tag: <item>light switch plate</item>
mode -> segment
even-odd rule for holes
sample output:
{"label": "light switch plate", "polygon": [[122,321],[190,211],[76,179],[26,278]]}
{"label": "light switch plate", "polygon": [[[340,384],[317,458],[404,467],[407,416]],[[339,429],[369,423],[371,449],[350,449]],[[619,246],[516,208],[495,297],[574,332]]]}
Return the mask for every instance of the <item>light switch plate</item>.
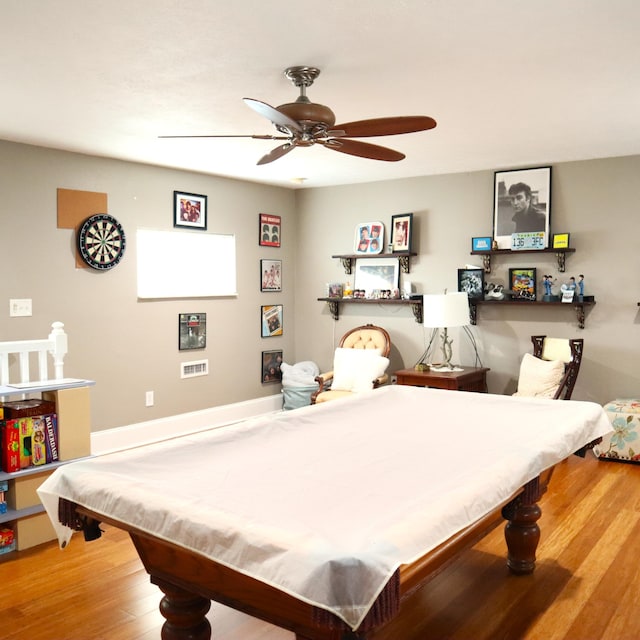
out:
{"label": "light switch plate", "polygon": [[10,317],[32,316],[32,299],[10,299]]}

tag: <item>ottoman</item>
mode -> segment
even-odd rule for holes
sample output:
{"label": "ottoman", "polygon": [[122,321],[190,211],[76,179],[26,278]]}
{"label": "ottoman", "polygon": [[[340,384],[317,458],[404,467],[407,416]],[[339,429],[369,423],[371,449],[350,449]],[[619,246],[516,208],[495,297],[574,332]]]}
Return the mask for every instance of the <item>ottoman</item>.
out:
{"label": "ottoman", "polygon": [[604,409],[612,423],[613,431],[609,434],[603,437],[602,442],[593,448],[595,455],[603,460],[622,461],[640,464],[640,399],[617,399],[605,405]]}

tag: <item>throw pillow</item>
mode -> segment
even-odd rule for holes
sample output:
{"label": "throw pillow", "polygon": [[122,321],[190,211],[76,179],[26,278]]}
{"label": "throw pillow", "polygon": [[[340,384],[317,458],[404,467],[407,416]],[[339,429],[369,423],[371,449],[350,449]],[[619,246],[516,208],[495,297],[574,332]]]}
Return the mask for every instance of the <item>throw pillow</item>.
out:
{"label": "throw pillow", "polygon": [[559,360],[546,361],[527,353],[524,356],[521,363],[517,392],[512,395],[531,397],[553,398],[564,375],[564,363]]}
{"label": "throw pillow", "polygon": [[333,369],[334,375],[330,389],[357,392],[372,389],[374,379],[384,374],[389,364],[389,359],[381,356],[379,349],[353,349],[339,348],[335,352]]}

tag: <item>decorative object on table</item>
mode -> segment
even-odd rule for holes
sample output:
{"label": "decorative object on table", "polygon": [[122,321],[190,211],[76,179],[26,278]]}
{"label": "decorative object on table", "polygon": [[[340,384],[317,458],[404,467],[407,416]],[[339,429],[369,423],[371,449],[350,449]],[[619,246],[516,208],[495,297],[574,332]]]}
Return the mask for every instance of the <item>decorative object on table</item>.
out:
{"label": "decorative object on table", "polygon": [[259,246],[281,247],[281,216],[271,214],[259,213]]}
{"label": "decorative object on table", "polygon": [[560,300],[564,303],[569,303],[573,302],[576,295],[577,283],[576,285],[575,277],[570,277],[569,282],[561,284],[562,299]]}
{"label": "decorative object on table", "polygon": [[205,349],[206,345],[206,313],[181,313],[179,316],[179,350]]}
{"label": "decorative object on table", "polygon": [[512,300],[532,301],[536,300],[537,283],[536,282],[536,268],[513,268],[509,270],[510,288],[512,292]]}
{"label": "decorative object on table", "polygon": [[458,269],[458,291],[467,293],[470,300],[484,299],[484,270],[479,268],[475,269],[463,268],[465,269]]}
{"label": "decorative object on table", "polygon": [[568,233],[563,233],[559,234],[553,234],[553,239],[552,248],[568,248],[569,244],[570,234]]}
{"label": "decorative object on table", "polygon": [[437,331],[442,329],[441,340],[442,362],[438,364],[431,364],[430,369],[438,371],[460,371],[461,369],[451,364],[453,340],[448,336],[448,329],[455,327],[465,327],[470,324],[469,305],[469,299],[466,292],[448,293],[442,294],[428,294],[423,297],[423,326],[433,329],[429,345],[422,359],[427,355]]}
{"label": "decorative object on table", "polygon": [[492,237],[472,237],[472,251],[490,251],[492,248]]}
{"label": "decorative object on table", "polygon": [[283,362],[283,351],[281,350],[262,351],[261,367],[262,366],[262,384],[280,382],[282,379],[282,375],[281,366]]}
{"label": "decorative object on table", "polygon": [[413,213],[406,213],[392,216],[391,221],[391,242],[392,252],[396,253],[411,252],[413,217]]}
{"label": "decorative object on table", "polygon": [[207,229],[207,195],[194,194],[178,191],[174,191],[174,227],[178,227],[205,230]]}
{"label": "decorative object on table", "polygon": [[395,258],[374,258],[370,259],[357,259],[355,269],[355,288],[360,289],[365,291],[365,296],[369,297],[372,291],[378,289],[387,289],[392,290],[398,288],[399,280],[399,261]]}
{"label": "decorative object on table", "polygon": [[343,298],[343,287],[342,283],[328,283],[327,286],[327,297],[332,298]]}
{"label": "decorative object on table", "polygon": [[282,291],[282,260],[276,260],[260,259],[261,292],[278,292]]}
{"label": "decorative object on table", "polygon": [[380,222],[367,222],[365,223],[359,223],[356,227],[354,241],[354,252],[357,254],[378,254],[382,252],[384,245],[384,225]]}
{"label": "decorative object on table", "polygon": [[261,337],[271,337],[283,335],[283,305],[263,305],[261,308]]}
{"label": "decorative object on table", "polygon": [[495,172],[494,189],[494,237],[499,249],[512,249],[512,233],[545,232],[545,246],[535,248],[547,248],[550,230],[551,178],[551,167],[540,167],[536,168]]}
{"label": "decorative object on table", "polygon": [[123,227],[112,215],[101,213],[89,217],[80,226],[77,236],[78,250],[83,261],[89,266],[97,270],[107,270],[116,266],[122,258],[126,247],[126,239]]}

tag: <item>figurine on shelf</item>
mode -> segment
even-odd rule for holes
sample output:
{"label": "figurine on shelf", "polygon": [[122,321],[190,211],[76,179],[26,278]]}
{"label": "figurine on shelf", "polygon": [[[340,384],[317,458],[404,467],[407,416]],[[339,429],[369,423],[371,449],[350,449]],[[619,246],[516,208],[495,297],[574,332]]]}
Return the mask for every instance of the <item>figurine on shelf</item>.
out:
{"label": "figurine on shelf", "polygon": [[569,282],[561,285],[562,297],[562,302],[569,303],[574,301],[575,294],[576,290],[576,284],[575,277],[570,277]]}
{"label": "figurine on shelf", "polygon": [[496,250],[498,250],[498,244],[497,240],[494,239],[491,246],[491,249],[495,251]]}
{"label": "figurine on shelf", "polygon": [[579,278],[578,284],[579,300],[583,301],[584,296],[584,275],[580,273]]}
{"label": "figurine on shelf", "polygon": [[555,281],[552,275],[544,275],[543,280],[543,284],[545,291],[542,300],[545,302],[553,302],[559,300],[559,296],[553,294],[552,288]]}

